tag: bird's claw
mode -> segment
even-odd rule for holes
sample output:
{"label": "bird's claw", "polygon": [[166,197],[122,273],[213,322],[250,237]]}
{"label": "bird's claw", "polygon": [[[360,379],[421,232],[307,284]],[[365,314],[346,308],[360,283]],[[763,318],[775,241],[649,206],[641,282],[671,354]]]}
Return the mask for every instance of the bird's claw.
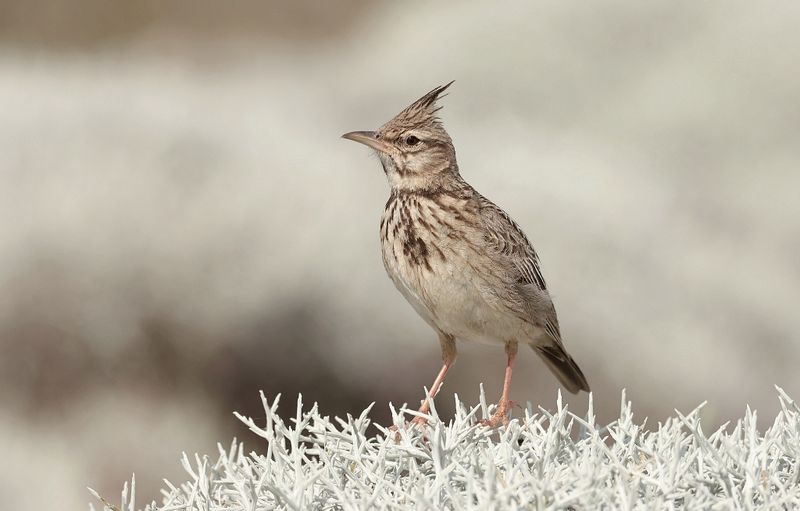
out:
{"label": "bird's claw", "polygon": [[507,403],[500,403],[490,418],[481,420],[480,424],[487,427],[494,428],[507,425],[509,421],[510,409],[515,404],[509,400]]}
{"label": "bird's claw", "polygon": [[423,427],[428,426],[428,420],[425,418],[418,416],[415,417],[415,418],[411,420],[408,424],[412,426],[413,427],[417,426],[421,426]]}
{"label": "bird's claw", "polygon": [[[428,427],[428,419],[418,416],[417,416],[404,424],[405,429],[412,429],[416,427]],[[402,429],[396,425],[392,425],[387,429],[395,433],[394,438],[396,443],[400,443],[401,435],[400,431]]]}

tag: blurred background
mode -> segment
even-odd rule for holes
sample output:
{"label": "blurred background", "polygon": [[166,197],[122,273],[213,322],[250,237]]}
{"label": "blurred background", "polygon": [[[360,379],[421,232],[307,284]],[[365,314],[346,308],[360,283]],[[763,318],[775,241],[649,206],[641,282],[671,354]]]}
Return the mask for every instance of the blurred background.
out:
{"label": "blurred background", "polygon": [[[555,1],[452,4],[339,2],[81,1],[0,0],[0,434],[4,447],[0,486],[7,508],[82,508],[89,499],[87,485],[114,499],[125,480],[136,471],[139,502],[157,498],[162,477],[181,482],[180,452],[210,453],[236,435],[252,450],[264,447],[230,413],[261,414],[258,390],[283,395],[284,413],[291,416],[298,391],[328,414],[358,413],[373,400],[375,421],[388,421],[388,403],[416,403],[440,366],[438,340],[386,278],[379,253],[378,222],[389,190],[379,164],[366,148],[338,138],[345,131],[375,128],[434,86],[456,79],[442,111],[466,180],[513,215],[536,245],[558,309],[566,345],[590,379],[602,422],[615,418],[623,387],[649,425],[708,400],[705,416],[709,429],[756,406],[766,426],[777,411],[775,383],[800,399],[800,71],[800,4],[727,2],[605,2],[588,5]],[[499,394],[505,355],[496,346],[460,345],[460,356],[436,404],[445,417],[452,413],[453,393],[474,404],[482,381],[493,400]],[[516,370],[512,399],[553,408],[558,384],[531,351],[523,351]],[[575,412],[586,411],[586,394],[566,398]]]}

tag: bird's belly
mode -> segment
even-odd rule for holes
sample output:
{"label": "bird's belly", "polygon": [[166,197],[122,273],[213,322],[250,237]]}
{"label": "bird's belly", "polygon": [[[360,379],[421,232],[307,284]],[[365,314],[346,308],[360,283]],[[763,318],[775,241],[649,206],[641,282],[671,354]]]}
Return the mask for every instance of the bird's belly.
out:
{"label": "bird's belly", "polygon": [[495,344],[529,337],[531,326],[509,311],[491,303],[490,283],[457,257],[450,257],[445,261],[432,259],[428,266],[414,265],[412,261],[404,261],[402,257],[394,260],[394,264],[387,264],[387,271],[399,290],[414,308],[432,327],[463,340]]}
{"label": "bird's belly", "polygon": [[435,315],[435,320],[440,329],[462,340],[489,343],[502,343],[516,337],[515,331],[519,325],[517,318],[511,316],[490,306],[474,282],[462,275],[461,278],[455,276],[437,279],[428,288],[427,293]]}

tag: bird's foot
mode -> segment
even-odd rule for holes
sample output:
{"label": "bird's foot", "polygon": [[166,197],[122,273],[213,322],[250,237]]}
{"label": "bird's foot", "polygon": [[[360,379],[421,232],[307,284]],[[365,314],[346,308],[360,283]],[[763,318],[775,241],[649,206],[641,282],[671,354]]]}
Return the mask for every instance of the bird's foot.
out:
{"label": "bird's foot", "polygon": [[490,418],[480,421],[480,424],[487,427],[494,428],[507,425],[509,421],[510,408],[515,404],[510,401],[503,403],[504,402],[499,403],[495,411]]}
{"label": "bird's foot", "polygon": [[420,416],[417,416],[406,424],[412,427],[424,427],[428,426],[428,420],[425,418]]}
{"label": "bird's foot", "polygon": [[397,425],[393,425],[388,428],[389,431],[394,433],[394,440],[396,444],[399,444],[401,440],[401,436],[400,429]]}
{"label": "bird's foot", "polygon": [[[422,429],[428,426],[428,419],[418,416],[413,419],[405,423],[404,428],[405,430],[411,429],[418,428]],[[400,427],[393,425],[387,429],[389,429],[389,431],[394,432],[394,438],[396,443],[399,443],[401,439]]]}

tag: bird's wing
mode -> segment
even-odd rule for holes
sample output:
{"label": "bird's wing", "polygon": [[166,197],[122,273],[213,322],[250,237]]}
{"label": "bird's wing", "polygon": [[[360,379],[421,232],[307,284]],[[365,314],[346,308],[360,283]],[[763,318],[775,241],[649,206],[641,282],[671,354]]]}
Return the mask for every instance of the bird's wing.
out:
{"label": "bird's wing", "polygon": [[498,251],[509,258],[513,263],[518,273],[518,284],[532,284],[542,291],[547,291],[546,284],[541,272],[538,256],[526,236],[517,224],[500,208],[483,196],[478,196],[481,207],[481,214],[486,230],[487,241]]}
{"label": "bird's wing", "polygon": [[558,320],[543,277],[538,256],[523,231],[506,212],[481,195],[477,194],[484,226],[484,235],[487,243],[510,262],[511,269],[514,274],[516,287],[520,290],[524,300],[533,306],[537,313],[537,322],[558,345],[562,344]]}

